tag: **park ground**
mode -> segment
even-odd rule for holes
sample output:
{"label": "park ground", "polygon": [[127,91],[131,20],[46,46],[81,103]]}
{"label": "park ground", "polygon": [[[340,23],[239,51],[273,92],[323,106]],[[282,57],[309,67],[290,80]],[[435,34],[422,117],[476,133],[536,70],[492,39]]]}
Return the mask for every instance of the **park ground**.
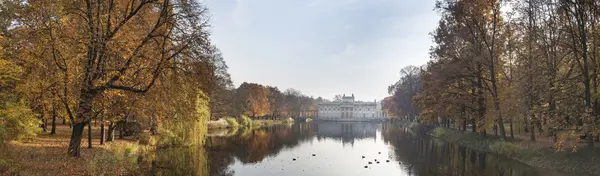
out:
{"label": "park ground", "polygon": [[69,125],[57,125],[56,130],[56,134],[51,136],[49,132],[44,132],[29,142],[20,142],[12,141],[7,144],[6,149],[0,152],[0,175],[97,175],[101,173],[108,175],[125,175],[130,174],[132,169],[130,162],[122,157],[116,157],[120,149],[132,148],[138,146],[136,141],[129,139],[117,139],[111,142],[107,142],[103,145],[101,145],[98,137],[100,134],[99,126],[92,125],[92,133],[94,138],[92,140],[92,148],[88,148],[87,133],[86,129],[82,143],[81,157],[77,158],[67,156],[67,149],[71,133]]}
{"label": "park ground", "polygon": [[485,137],[481,137],[476,133],[441,127],[437,127],[421,124],[414,122],[399,122],[400,125],[407,127],[422,134],[427,134],[432,136],[439,140],[456,144],[473,149],[511,158],[531,166],[554,170],[581,175],[600,175],[600,147],[597,146],[592,148],[587,147],[584,143],[571,139],[562,139],[561,148],[557,149],[555,144],[550,136],[545,136],[536,134],[536,141],[529,141],[529,133],[514,134],[514,138],[508,141],[504,141],[499,137],[489,134]]}

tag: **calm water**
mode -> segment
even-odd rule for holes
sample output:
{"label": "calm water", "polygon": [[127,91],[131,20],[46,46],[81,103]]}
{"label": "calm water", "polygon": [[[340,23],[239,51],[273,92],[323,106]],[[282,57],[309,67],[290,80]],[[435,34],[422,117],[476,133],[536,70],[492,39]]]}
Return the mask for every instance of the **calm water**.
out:
{"label": "calm water", "polygon": [[[431,139],[415,136],[408,130],[388,124],[358,123],[305,123],[288,126],[280,126],[251,130],[241,130],[223,131],[208,138],[206,149],[193,149],[165,150],[157,154],[158,175],[254,175],[258,176],[273,175],[299,176],[316,175],[404,175],[425,176],[450,175],[473,176],[487,175],[492,176],[545,176],[560,175],[549,171],[530,167],[518,162]],[[381,163],[376,164],[375,159]]]}

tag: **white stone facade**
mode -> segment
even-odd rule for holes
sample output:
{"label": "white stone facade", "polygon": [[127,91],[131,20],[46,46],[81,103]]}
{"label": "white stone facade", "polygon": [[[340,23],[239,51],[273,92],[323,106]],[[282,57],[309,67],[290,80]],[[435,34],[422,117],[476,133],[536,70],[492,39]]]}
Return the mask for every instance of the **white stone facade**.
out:
{"label": "white stone facade", "polygon": [[354,96],[347,96],[343,95],[342,100],[336,100],[338,101],[320,103],[318,106],[318,117],[321,119],[373,119],[382,117],[380,107],[376,101],[372,102],[355,101]]}

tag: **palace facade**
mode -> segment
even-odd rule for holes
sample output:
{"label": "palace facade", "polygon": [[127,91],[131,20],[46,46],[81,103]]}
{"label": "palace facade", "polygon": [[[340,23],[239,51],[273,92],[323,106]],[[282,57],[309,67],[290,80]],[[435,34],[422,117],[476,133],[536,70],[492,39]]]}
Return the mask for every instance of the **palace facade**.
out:
{"label": "palace facade", "polygon": [[326,120],[329,119],[372,119],[381,118],[384,116],[382,112],[380,103],[376,102],[369,102],[355,101],[354,93],[352,96],[347,96],[343,95],[341,99],[342,100],[338,100],[330,102],[325,102],[318,104],[318,118]]}

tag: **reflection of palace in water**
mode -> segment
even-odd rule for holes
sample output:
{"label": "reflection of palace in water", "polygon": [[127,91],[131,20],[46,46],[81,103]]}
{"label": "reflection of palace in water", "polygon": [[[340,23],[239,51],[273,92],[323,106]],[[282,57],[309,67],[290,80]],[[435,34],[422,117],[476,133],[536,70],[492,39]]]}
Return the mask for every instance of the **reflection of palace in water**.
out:
{"label": "reflection of palace in water", "polygon": [[381,124],[369,123],[317,123],[318,131],[317,133],[319,138],[326,138],[341,139],[343,143],[353,143],[355,139],[376,138],[377,129],[381,128]]}

